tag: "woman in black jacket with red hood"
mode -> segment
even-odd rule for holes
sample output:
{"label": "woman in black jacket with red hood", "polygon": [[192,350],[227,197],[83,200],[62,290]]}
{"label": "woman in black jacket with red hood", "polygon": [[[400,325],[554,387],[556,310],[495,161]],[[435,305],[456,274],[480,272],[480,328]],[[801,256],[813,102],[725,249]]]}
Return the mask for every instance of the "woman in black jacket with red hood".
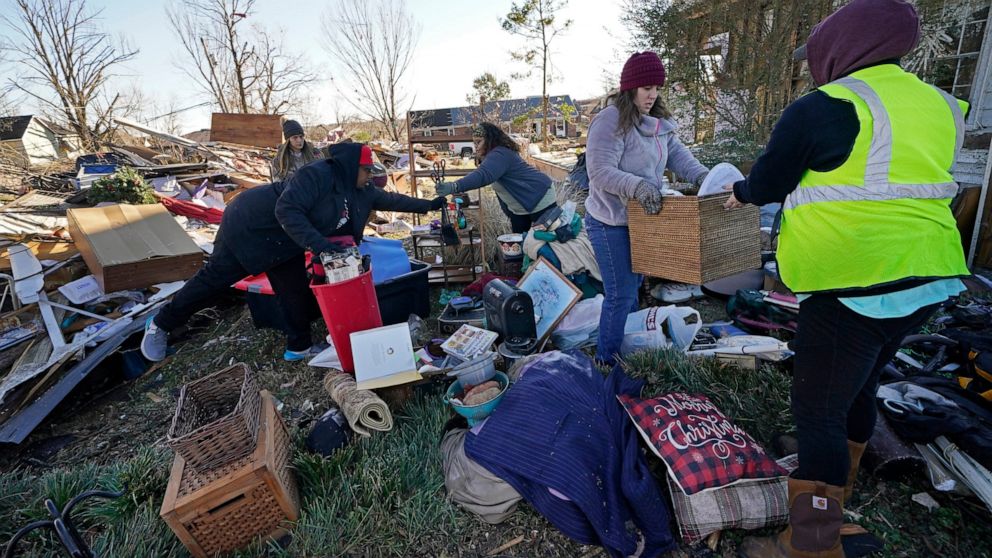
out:
{"label": "woman in black jacket with red hood", "polygon": [[193,313],[210,305],[220,293],[247,276],[266,273],[279,302],[287,328],[287,347],[283,358],[288,361],[302,360],[320,350],[311,340],[310,326],[316,304],[308,284],[304,254],[308,250],[316,254],[343,250],[343,246],[327,239],[336,236],[351,236],[356,244],[361,242],[364,226],[371,212],[377,210],[422,213],[442,208],[445,199],[424,200],[369,187],[373,163],[371,148],[361,144],[341,144],[330,147],[328,158],[305,166],[286,182],[277,182],[251,189],[238,196],[225,211],[210,258],[207,263],[147,325],[141,347],[144,357],[158,362],[166,356],[168,332],[184,324]]}

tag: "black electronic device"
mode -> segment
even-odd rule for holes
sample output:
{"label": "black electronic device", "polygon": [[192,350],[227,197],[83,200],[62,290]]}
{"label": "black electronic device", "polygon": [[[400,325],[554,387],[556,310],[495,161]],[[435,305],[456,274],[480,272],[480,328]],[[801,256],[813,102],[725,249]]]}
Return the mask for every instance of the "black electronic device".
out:
{"label": "black electronic device", "polygon": [[483,297],[487,328],[500,334],[504,344],[515,353],[528,354],[534,349],[537,341],[535,314],[532,298],[528,293],[499,279],[494,279],[486,285]]}

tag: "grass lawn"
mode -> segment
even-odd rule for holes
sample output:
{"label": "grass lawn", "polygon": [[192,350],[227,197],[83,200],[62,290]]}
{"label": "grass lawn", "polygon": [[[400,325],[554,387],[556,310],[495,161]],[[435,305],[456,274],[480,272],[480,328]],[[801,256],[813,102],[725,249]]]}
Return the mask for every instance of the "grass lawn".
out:
{"label": "grass lawn", "polygon": [[[255,330],[245,308],[236,305],[206,319],[163,367],[107,393],[68,405],[17,450],[0,457],[0,541],[6,541],[18,527],[45,516],[42,500],[50,496],[59,504],[85,489],[130,487],[123,499],[80,507],[78,518],[95,550],[104,556],[141,558],[188,555],[158,515],[173,455],[163,442],[175,407],[179,386],[236,361],[246,362],[258,373],[260,384],[283,402],[282,415],[291,429],[297,449],[294,462],[300,482],[303,512],[285,549],[275,544],[245,550],[240,556],[526,556],[577,557],[606,556],[600,548],[578,545],[563,536],[528,505],[522,504],[511,520],[493,527],[446,501],[438,448],[442,426],[451,412],[441,404],[444,382],[420,384],[403,407],[393,409],[396,426],[392,432],[357,440],[328,459],[312,456],[302,446],[310,422],[325,411],[330,400],[321,387],[321,373],[304,365],[281,362],[282,338],[274,332]],[[863,525],[886,540],[886,556],[936,556],[969,557],[992,555],[992,527],[987,510],[977,501],[936,493],[922,475],[896,480],[878,480],[863,476],[851,506]],[[647,396],[675,389],[705,393],[728,415],[766,445],[775,433],[789,430],[787,371],[770,365],[753,372],[666,352],[639,355],[629,363],[630,374],[647,379]],[[19,546],[22,556],[56,556],[51,539],[34,534]],[[725,532],[715,556],[733,556],[744,531]],[[912,495],[927,490],[942,506],[931,513],[911,500]],[[674,556],[703,556],[706,552],[686,546]],[[72,442],[56,452],[46,442],[68,439]]]}

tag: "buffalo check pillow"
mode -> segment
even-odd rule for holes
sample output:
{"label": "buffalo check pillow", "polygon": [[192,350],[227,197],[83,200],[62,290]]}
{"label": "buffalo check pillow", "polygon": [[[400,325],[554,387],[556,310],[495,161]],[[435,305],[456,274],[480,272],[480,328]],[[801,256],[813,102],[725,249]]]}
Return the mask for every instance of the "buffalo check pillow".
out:
{"label": "buffalo check pillow", "polygon": [[676,392],[650,399],[644,399],[623,395],[617,396],[633,422],[650,447],[666,464],[670,477],[687,496],[704,490],[724,487],[745,479],[761,479],[785,476],[789,473],[776,463],[751,436],[731,422],[709,399],[702,395],[691,395]]}
{"label": "buffalo check pillow", "polygon": [[[672,479],[668,478],[674,511],[683,540],[689,544],[694,544],[714,532],[730,529],[755,529],[786,524],[789,517],[787,485],[787,477],[741,481],[729,486],[688,495],[683,494]],[[798,457],[794,454],[776,462],[790,472],[798,466]]]}

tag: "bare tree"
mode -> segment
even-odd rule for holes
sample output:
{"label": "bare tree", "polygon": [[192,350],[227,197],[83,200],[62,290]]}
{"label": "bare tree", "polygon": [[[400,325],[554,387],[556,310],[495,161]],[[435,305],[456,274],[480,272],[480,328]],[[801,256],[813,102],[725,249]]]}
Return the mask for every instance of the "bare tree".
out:
{"label": "bare tree", "polygon": [[420,27],[406,10],[403,3],[397,0],[342,0],[336,9],[330,10],[324,14],[324,47],[341,68],[342,78],[334,81],[337,90],[355,110],[381,124],[394,142],[401,139],[401,116],[408,108],[408,94],[401,85],[409,69],[419,36]]}
{"label": "bare tree", "polygon": [[99,28],[96,21],[101,11],[88,10],[85,0],[13,0],[14,9],[1,17],[11,33],[4,45],[11,62],[16,64],[16,76],[8,81],[9,87],[37,101],[45,113],[56,116],[56,122],[71,129],[78,134],[86,148],[96,148],[100,138],[108,132],[111,114],[121,99],[119,92],[111,95],[106,86],[118,65],[132,58],[137,53],[122,43],[115,45],[110,36]]}
{"label": "bare tree", "polygon": [[16,108],[16,107],[10,94],[5,88],[0,88],[0,117],[13,116]]}
{"label": "bare tree", "polygon": [[287,53],[282,42],[276,39],[260,26],[245,27],[244,22],[250,18],[256,0],[183,0],[167,8],[167,16],[186,57],[176,65],[204,91],[222,112],[275,114],[285,112],[298,101],[301,88],[315,79],[300,56]]}
{"label": "bare tree", "polygon": [[249,104],[266,114],[280,114],[286,112],[290,107],[301,108],[305,100],[301,90],[314,81],[315,76],[308,71],[300,55],[287,54],[282,40],[273,38],[265,29],[256,29],[256,54],[253,58],[253,76],[256,80],[256,86],[248,92]]}
{"label": "bare tree", "polygon": [[529,67],[528,71],[513,76],[518,79],[529,76],[534,69],[542,71],[543,144],[546,150],[548,143],[548,108],[549,99],[546,87],[552,78],[551,45],[557,35],[568,30],[573,20],[557,21],[557,13],[567,5],[566,0],[526,0],[521,4],[513,3],[507,17],[500,21],[502,28],[510,33],[526,39],[529,43],[520,50],[510,52],[514,60],[524,63]]}

